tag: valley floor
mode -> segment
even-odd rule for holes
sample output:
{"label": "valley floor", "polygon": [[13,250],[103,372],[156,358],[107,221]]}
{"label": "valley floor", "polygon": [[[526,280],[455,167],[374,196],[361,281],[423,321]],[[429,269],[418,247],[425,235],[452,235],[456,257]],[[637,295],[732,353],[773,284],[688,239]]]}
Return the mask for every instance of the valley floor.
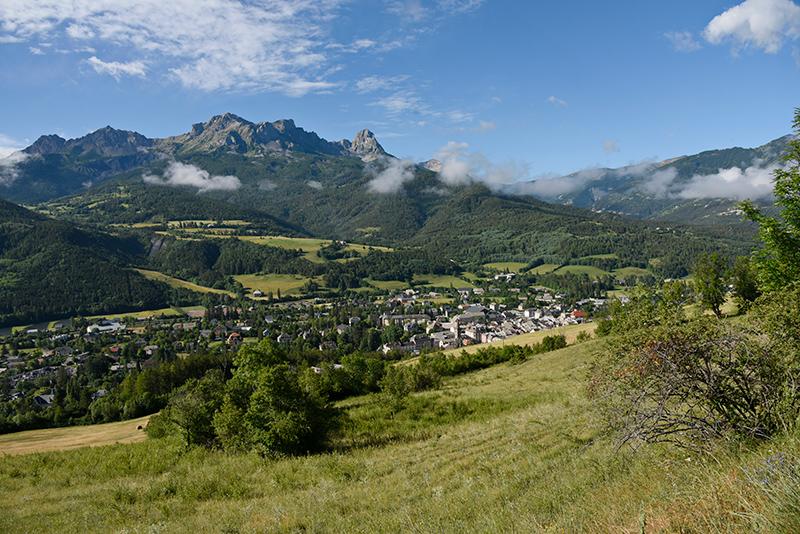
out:
{"label": "valley floor", "polygon": [[188,450],[172,440],[150,440],[139,443],[0,458],[0,531],[5,532],[408,532],[550,532],[771,531],[769,494],[748,477],[779,450],[787,457],[800,449],[793,437],[745,451],[719,451],[712,460],[672,449],[644,448],[637,453],[618,452],[604,435],[585,393],[585,378],[593,351],[602,346],[598,340],[534,357],[522,365],[502,365],[448,380],[441,390],[412,395],[405,409],[386,421],[374,397],[361,397],[341,403],[350,417],[331,454],[270,461],[251,455],[231,455],[199,449]]}

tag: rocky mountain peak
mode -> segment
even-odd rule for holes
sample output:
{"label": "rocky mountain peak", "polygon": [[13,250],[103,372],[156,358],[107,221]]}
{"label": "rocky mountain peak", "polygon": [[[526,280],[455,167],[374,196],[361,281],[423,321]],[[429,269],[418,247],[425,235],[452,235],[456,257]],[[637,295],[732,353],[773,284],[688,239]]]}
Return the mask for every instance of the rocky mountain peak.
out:
{"label": "rocky mountain peak", "polygon": [[437,173],[441,172],[442,165],[440,161],[436,159],[430,159],[420,164],[423,168]]}
{"label": "rocky mountain peak", "polygon": [[367,129],[363,129],[356,134],[349,146],[345,145],[351,153],[360,156],[363,161],[371,161],[388,155],[378,141],[373,132]]}
{"label": "rocky mountain peak", "polygon": [[52,134],[40,136],[31,146],[24,149],[25,153],[42,155],[59,153],[63,150],[66,140],[58,135]]}

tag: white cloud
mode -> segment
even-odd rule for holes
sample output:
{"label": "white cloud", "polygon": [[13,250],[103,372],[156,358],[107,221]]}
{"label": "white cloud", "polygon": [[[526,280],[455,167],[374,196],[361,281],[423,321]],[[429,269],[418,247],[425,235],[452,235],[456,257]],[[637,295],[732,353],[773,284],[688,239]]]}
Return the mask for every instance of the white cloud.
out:
{"label": "white cloud", "polygon": [[[445,110],[435,110],[421,97],[413,89],[403,89],[379,98],[369,105],[383,108],[389,117],[399,119],[405,116],[414,116],[415,125],[422,127],[429,123],[428,119],[437,119],[447,121],[453,124],[472,123],[476,118],[474,113],[457,109]],[[485,129],[491,123],[486,123]]]}
{"label": "white cloud", "polygon": [[674,50],[680,52],[693,52],[702,48],[701,44],[697,41],[692,33],[687,31],[677,31],[673,32],[668,32],[663,35],[670,41]]}
{"label": "white cloud", "polygon": [[496,123],[495,123],[491,121],[486,121],[482,120],[480,121],[479,122],[478,131],[487,132],[487,131],[491,131],[496,129]]}
{"label": "white cloud", "polygon": [[659,198],[663,198],[668,196],[670,187],[677,176],[677,170],[671,167],[670,168],[659,170],[655,172],[639,185],[639,189],[644,192]]}
{"label": "white cloud", "polygon": [[[530,182],[515,184],[509,189],[513,192],[519,194],[528,194],[545,198],[556,198],[560,196],[576,192],[586,187],[592,182],[599,180],[605,176],[626,177],[636,178],[645,176],[655,168],[655,164],[651,161],[644,161],[616,169],[611,169],[595,167],[584,169],[566,176],[548,175],[540,177]],[[594,195],[603,194],[600,190],[593,190]]]}
{"label": "white cloud", "polygon": [[395,0],[388,3],[387,10],[388,12],[401,18],[410,20],[416,22],[420,22],[432,15],[432,11],[424,6],[421,0]]}
{"label": "white cloud", "polygon": [[608,154],[619,152],[620,148],[618,142],[614,140],[608,139],[603,142],[603,151]]}
{"label": "white cloud", "polygon": [[381,194],[387,194],[396,193],[400,191],[405,183],[414,179],[414,162],[407,160],[402,160],[391,158],[384,158],[379,162],[383,169],[379,170],[373,165],[367,170],[375,177],[367,183],[370,191]]}
{"label": "white cloud", "polygon": [[40,48],[31,46],[33,47],[29,47],[29,52],[34,55],[44,55],[44,51]]}
{"label": "white cloud", "polygon": [[356,91],[363,94],[383,90],[390,90],[396,88],[397,84],[401,83],[410,77],[406,75],[402,75],[386,77],[376,76],[375,75],[362,78],[355,83]]}
{"label": "white cloud", "polygon": [[11,137],[4,134],[0,133],[0,158],[5,158],[13,153],[18,151],[22,149],[21,143]]}
{"label": "white cloud", "polygon": [[457,14],[470,12],[479,8],[484,2],[484,0],[439,0],[437,2],[439,9],[452,14]]}
{"label": "white cloud", "polygon": [[[18,165],[28,159],[29,155],[20,151],[6,152],[11,149],[8,147],[0,147],[0,186],[10,186],[19,176],[19,172]],[[6,151],[5,155],[2,154]]]}
{"label": "white cloud", "polygon": [[517,182],[528,175],[527,166],[511,162],[503,164],[496,164],[492,162],[481,153],[469,151],[469,144],[451,141],[439,150],[435,156],[441,166],[439,173],[440,180],[447,185],[454,186],[472,183],[481,183],[496,191]]}
{"label": "white cloud", "polygon": [[549,103],[554,106],[564,108],[568,106],[568,103],[566,101],[555,96],[550,96],[545,100]]}
{"label": "white cloud", "polygon": [[188,186],[197,188],[200,193],[212,191],[230,191],[239,189],[241,186],[241,182],[236,176],[228,175],[223,176],[215,175],[210,175],[210,173],[196,166],[179,162],[171,162],[163,173],[163,177],[147,174],[143,176],[143,181],[148,184],[157,185],[178,187],[179,186]]}
{"label": "white cloud", "polygon": [[417,94],[409,90],[403,90],[378,99],[372,105],[384,108],[389,114],[394,115],[411,112],[424,115],[432,114],[430,109]]}
{"label": "white cloud", "polygon": [[323,185],[321,182],[314,180],[310,180],[306,182],[307,186],[311,188],[317,190],[319,190],[323,189]]}
{"label": "white cloud", "polygon": [[727,40],[732,41],[737,48],[751,46],[755,46],[769,53],[776,53],[781,47],[785,39],[796,39],[800,34],[800,7],[790,0],[746,0],[712,19],[705,29],[704,36],[711,44],[718,44]]}
{"label": "white cloud", "polygon": [[406,19],[418,23],[426,20],[461,14],[468,13],[477,9],[484,3],[484,0],[437,0],[426,5],[422,0],[393,0],[387,4],[387,11],[403,19]]}
{"label": "white cloud", "polygon": [[[225,90],[267,90],[299,95],[314,91],[330,90],[336,84],[324,78],[332,62],[325,52],[330,26],[343,0],[264,0],[260,2],[241,0],[78,0],[65,1],[43,0],[3,0],[0,4],[0,29],[4,40],[30,40],[42,37],[64,41],[65,46],[84,47],[90,43],[118,56],[125,54],[127,63],[140,62],[159,67],[186,87],[208,91]],[[368,41],[362,40],[358,45],[366,46]]]}
{"label": "white cloud", "polygon": [[603,169],[587,169],[572,174],[568,176],[555,176],[549,175],[540,177],[532,181],[515,184],[511,187],[511,191],[517,194],[523,194],[532,195],[545,198],[554,198],[580,190],[590,182],[594,181],[602,177],[605,172]]}
{"label": "white cloud", "polygon": [[129,76],[146,77],[146,66],[142,61],[122,62],[107,62],[100,59],[95,56],[91,56],[87,61],[98,74],[107,74],[118,80],[124,75]]}
{"label": "white cloud", "polygon": [[773,192],[773,173],[779,166],[773,165],[768,167],[754,166],[743,169],[736,167],[725,169],[720,169],[718,173],[711,175],[694,175],[677,193],[678,197],[686,199],[711,198],[727,198],[739,200],[769,198]]}

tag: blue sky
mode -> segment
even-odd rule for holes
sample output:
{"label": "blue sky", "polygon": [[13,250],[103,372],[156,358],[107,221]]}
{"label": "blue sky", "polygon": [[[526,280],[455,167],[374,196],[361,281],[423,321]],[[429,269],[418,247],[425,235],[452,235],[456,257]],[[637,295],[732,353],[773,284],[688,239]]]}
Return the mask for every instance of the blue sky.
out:
{"label": "blue sky", "polygon": [[253,121],[289,118],[329,139],[349,138],[363,126],[373,130],[390,153],[420,161],[433,157],[449,144],[505,167],[520,178],[567,172],[599,165],[614,166],[730,146],[756,146],[789,132],[800,76],[800,8],[790,0],[644,2],[637,0],[548,2],[484,0],[400,0],[396,1],[300,0],[136,0],[4,0],[0,5],[0,147],[23,146],[46,132],[73,138],[108,124],[154,137],[178,134],[213,115],[229,110]]}

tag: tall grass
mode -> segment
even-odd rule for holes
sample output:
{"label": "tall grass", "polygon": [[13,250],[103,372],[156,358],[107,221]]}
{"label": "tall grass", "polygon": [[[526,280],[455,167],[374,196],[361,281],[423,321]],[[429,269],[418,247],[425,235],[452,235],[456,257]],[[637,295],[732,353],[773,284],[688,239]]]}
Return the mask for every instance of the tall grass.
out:
{"label": "tall grass", "polygon": [[0,458],[0,532],[301,532],[634,532],[795,531],[799,477],[793,469],[774,468],[768,486],[758,483],[758,469],[778,450],[792,463],[800,451],[800,442],[792,437],[764,445],[717,451],[716,456],[691,456],[673,449],[650,447],[635,453],[616,450],[604,436],[583,391],[588,362],[601,341],[593,341],[534,357],[520,365],[504,364],[444,381],[443,389],[411,395],[403,409],[391,415],[373,395],[343,401],[349,420],[328,454],[273,460],[185,447],[174,439],[152,440],[137,444]]}

